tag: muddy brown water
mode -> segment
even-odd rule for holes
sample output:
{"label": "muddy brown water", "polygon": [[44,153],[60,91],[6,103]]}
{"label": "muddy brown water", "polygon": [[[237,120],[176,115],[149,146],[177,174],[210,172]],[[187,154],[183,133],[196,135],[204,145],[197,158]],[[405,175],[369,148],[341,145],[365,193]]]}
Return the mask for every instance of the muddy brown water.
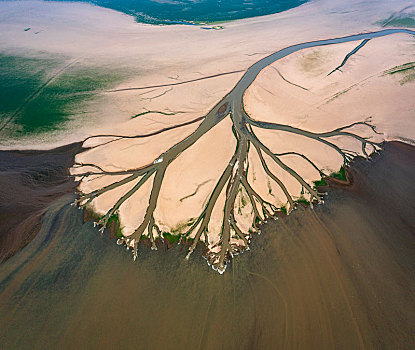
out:
{"label": "muddy brown water", "polygon": [[46,151],[0,151],[0,263],[7,259],[32,240],[39,230],[41,218],[48,206],[57,198],[67,193],[74,193],[75,183],[67,180],[68,169],[73,163],[74,155],[81,150],[81,143],[76,143]]}
{"label": "muddy brown water", "polygon": [[266,225],[252,243],[251,250],[237,257],[222,276],[211,270],[196,251],[189,261],[183,260],[187,252],[179,246],[154,252],[142,247],[137,261],[133,263],[130,253],[105,237],[101,237],[91,223],[83,223],[82,212],[68,205],[72,195],[65,195],[49,205],[40,230],[34,239],[18,253],[0,265],[0,349],[7,349],[413,349],[415,345],[415,205],[414,198],[415,148],[401,143],[389,143],[381,154],[371,161],[359,161],[352,167],[353,185],[331,189],[324,205],[295,211],[288,217]]}

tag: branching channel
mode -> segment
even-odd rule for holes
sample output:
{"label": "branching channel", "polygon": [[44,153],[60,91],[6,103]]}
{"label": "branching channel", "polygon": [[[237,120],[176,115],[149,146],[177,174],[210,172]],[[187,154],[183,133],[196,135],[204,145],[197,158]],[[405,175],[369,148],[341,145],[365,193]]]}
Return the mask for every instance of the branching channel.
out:
{"label": "branching channel", "polygon": [[[163,232],[157,219],[156,209],[167,168],[183,152],[193,146],[195,142],[226,118],[230,118],[236,143],[235,149],[212,190],[207,197],[197,217],[192,219],[186,230],[179,234],[180,242],[188,244],[189,249],[186,257],[188,260],[200,241],[205,243],[208,248],[205,258],[213,268],[221,273],[225,271],[227,262],[234,256],[247,249],[252,234],[259,231],[261,224],[271,218],[275,218],[279,210],[289,214],[300,201],[288,188],[286,181],[287,177],[300,186],[311,204],[322,202],[322,194],[286,161],[287,156],[297,158],[311,167],[323,178],[329,175],[317,165],[316,161],[299,152],[275,152],[256,134],[256,130],[266,130],[294,134],[317,143],[338,153],[343,161],[343,166],[347,166],[353,158],[359,155],[367,157],[381,148],[382,144],[360,134],[354,130],[362,130],[367,134],[374,136],[377,132],[370,119],[353,123],[328,131],[317,133],[287,125],[255,120],[244,111],[243,96],[245,91],[265,67],[288,54],[302,49],[297,48],[279,56],[274,54],[259,61],[249,68],[233,90],[226,95],[206,116],[190,121],[193,123],[200,122],[194,132],[161,154],[152,162],[141,167],[116,171],[109,171],[96,164],[76,163],[71,174],[81,181],[100,176],[105,176],[114,179],[110,184],[87,193],[81,193],[75,204],[81,207],[88,206],[95,199],[104,194],[115,190],[126,184],[130,184],[129,190],[124,192],[97,223],[102,231],[124,203],[145,184],[150,184],[151,190],[143,219],[131,235],[120,237],[118,243],[126,245],[137,259],[139,241],[145,236],[151,243],[152,249],[157,249],[156,240],[173,232]],[[273,202],[264,198],[250,181],[250,163],[253,156],[258,159],[266,178],[284,194],[284,202]],[[93,137],[100,141],[92,147],[98,149],[110,143],[115,144],[127,139],[145,137],[145,135],[128,136],[116,135],[98,135]],[[210,236],[210,225],[214,208],[220,205],[222,215],[220,234],[216,239]],[[334,141],[339,138],[349,139],[360,145],[361,152],[344,149]],[[249,218],[249,228],[240,222],[240,207],[238,203],[242,198],[244,202],[245,217]],[[367,40],[371,38],[370,33],[354,36],[351,40]],[[158,130],[158,135],[166,132],[173,127]],[[175,125],[178,128],[187,125],[191,122]],[[314,46],[328,44],[321,41]]]}

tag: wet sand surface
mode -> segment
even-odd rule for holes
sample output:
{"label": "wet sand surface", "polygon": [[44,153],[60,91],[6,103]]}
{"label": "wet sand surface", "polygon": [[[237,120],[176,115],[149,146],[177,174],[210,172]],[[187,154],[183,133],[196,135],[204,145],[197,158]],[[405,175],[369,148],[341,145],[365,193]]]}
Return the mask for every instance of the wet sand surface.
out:
{"label": "wet sand surface", "polygon": [[358,161],[353,168],[353,186],[332,188],[324,204],[314,208],[299,209],[286,218],[267,224],[251,246],[251,250],[233,260],[223,276],[209,268],[196,251],[189,261],[184,260],[185,249],[179,246],[154,252],[142,247],[137,261],[133,263],[130,253],[98,234],[91,222],[83,223],[82,211],[68,205],[73,198],[67,194],[50,205],[38,234],[24,249],[0,265],[0,349],[412,349],[415,345],[415,215],[414,192],[415,148],[401,143],[389,143],[375,161]]}

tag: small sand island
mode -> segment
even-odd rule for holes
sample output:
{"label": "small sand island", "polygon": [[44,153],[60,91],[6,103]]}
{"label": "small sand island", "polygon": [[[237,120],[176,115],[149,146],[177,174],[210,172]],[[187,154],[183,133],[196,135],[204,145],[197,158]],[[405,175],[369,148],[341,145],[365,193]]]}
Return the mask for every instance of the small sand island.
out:
{"label": "small sand island", "polygon": [[[195,26],[153,26],[135,23],[130,17],[87,5],[30,3],[28,17],[46,8],[39,18],[30,22],[31,29],[41,32],[34,38],[27,38],[31,31],[21,30],[15,42],[6,44],[7,50],[20,55],[37,55],[41,52],[62,56],[62,66],[55,71],[43,89],[66,70],[78,66],[101,72],[118,66],[120,73],[96,92],[95,98],[83,100],[84,109],[71,117],[66,126],[51,133],[40,142],[28,136],[18,147],[45,148],[83,139],[83,151],[77,155],[70,173],[78,182],[79,197],[74,204],[91,212],[101,231],[114,222],[117,228],[118,242],[132,251],[134,261],[139,255],[139,243],[145,239],[157,250],[157,240],[162,239],[188,245],[187,260],[200,242],[206,246],[205,259],[214,269],[223,274],[230,258],[248,249],[252,235],[259,233],[262,224],[281,215],[288,215],[299,205],[309,206],[323,203],[326,185],[330,178],[347,181],[345,170],[356,157],[368,158],[381,149],[384,141],[397,140],[411,142],[415,134],[414,108],[415,84],[415,30],[399,24],[406,18],[414,18],[414,7],[404,2],[348,2],[319,0],[278,14],[226,23],[221,31],[207,31]],[[6,37],[18,27],[27,28],[29,24],[23,17],[9,27],[7,21],[0,23],[1,37]],[[66,16],[66,23],[46,28],[47,21],[56,16]],[[13,130],[16,113],[2,123],[0,130]],[[6,149],[17,144],[13,136],[1,143]],[[88,113],[92,118],[81,127],[82,113]],[[14,7],[14,3],[5,3],[2,7]],[[89,21],[92,15],[103,20]]]}

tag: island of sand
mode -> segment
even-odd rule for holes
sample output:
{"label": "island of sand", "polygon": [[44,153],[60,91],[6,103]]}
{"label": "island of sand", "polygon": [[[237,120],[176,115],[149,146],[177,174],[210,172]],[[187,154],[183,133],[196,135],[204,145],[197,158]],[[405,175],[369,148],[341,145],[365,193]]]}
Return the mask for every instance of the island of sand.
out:
{"label": "island of sand", "polygon": [[[16,33],[27,17],[10,26],[2,21],[2,36],[12,32],[16,41],[1,48],[10,54],[34,56],[46,51],[62,58],[63,66],[51,75],[56,78],[63,70],[77,65],[93,67],[96,71],[115,64],[123,72],[118,79],[99,91],[94,99],[86,101],[82,109],[91,117],[82,127],[83,115],[74,115],[63,128],[39,141],[28,136],[23,147],[49,147],[75,140],[84,140],[83,149],[69,173],[79,181],[79,198],[74,203],[93,212],[101,229],[116,221],[120,243],[131,249],[134,260],[139,256],[139,244],[144,238],[157,250],[157,240],[162,238],[188,245],[188,259],[199,242],[207,247],[205,257],[212,267],[222,273],[230,258],[248,249],[252,235],[259,232],[261,224],[281,213],[288,214],[299,205],[317,205],[324,202],[324,187],[331,176],[347,182],[345,170],[355,157],[369,157],[381,149],[385,140],[411,141],[415,134],[414,108],[415,82],[415,31],[399,27],[400,19],[414,17],[414,9],[406,1],[390,3],[323,1],[312,2],[279,14],[227,23],[222,31],[208,31],[197,27],[175,26],[152,26],[135,23],[130,17],[87,5],[28,3],[28,17],[40,11],[42,15],[31,25],[44,29],[43,35],[29,40],[24,32]],[[46,27],[47,20],[64,14],[67,19],[62,27]],[[1,129],[16,127],[11,117]],[[2,143],[5,148],[15,142],[12,138]],[[5,2],[2,6],[12,11],[14,4]],[[104,20],[92,22],[87,20],[93,15]]]}

